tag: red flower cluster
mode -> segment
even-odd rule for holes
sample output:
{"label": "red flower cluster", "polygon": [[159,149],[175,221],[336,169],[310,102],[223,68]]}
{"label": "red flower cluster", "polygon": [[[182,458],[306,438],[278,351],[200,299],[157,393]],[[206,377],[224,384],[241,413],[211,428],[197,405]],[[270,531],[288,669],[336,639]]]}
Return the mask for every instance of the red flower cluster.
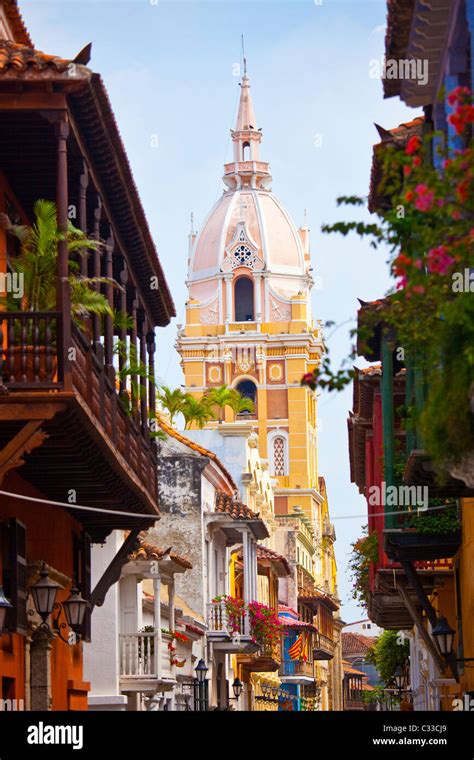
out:
{"label": "red flower cluster", "polygon": [[251,601],[248,606],[252,639],[257,643],[264,647],[274,647],[279,641],[282,627],[277,615],[274,610],[267,606],[256,601]]}
{"label": "red flower cluster", "polygon": [[417,197],[415,199],[415,207],[420,211],[424,212],[428,211],[432,208],[434,200],[434,191],[429,188],[426,184],[421,183],[416,186],[415,191]]}
{"label": "red flower cluster", "polygon": [[450,93],[447,98],[448,104],[455,108],[454,112],[448,116],[448,121],[454,128],[457,135],[462,135],[467,126],[474,123],[474,106],[471,102],[471,93],[468,87],[459,86]]}

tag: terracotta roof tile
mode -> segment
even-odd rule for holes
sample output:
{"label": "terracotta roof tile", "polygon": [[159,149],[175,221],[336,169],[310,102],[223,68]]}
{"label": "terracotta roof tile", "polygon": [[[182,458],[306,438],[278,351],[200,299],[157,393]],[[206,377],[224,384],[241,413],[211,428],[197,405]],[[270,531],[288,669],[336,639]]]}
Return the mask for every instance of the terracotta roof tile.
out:
{"label": "terracotta roof tile", "polygon": [[359,676],[365,677],[366,675],[365,673],[353,667],[350,663],[343,659],[342,662],[344,674],[357,675],[361,675]]}
{"label": "terracotta roof tile", "polygon": [[257,545],[257,559],[268,560],[277,563],[281,563],[285,569],[287,574],[289,575],[291,571],[287,560],[284,556],[262,545]]}
{"label": "terracotta roof tile", "polygon": [[232,488],[237,492],[237,486],[230,473],[222,463],[216,454],[190,439],[169,425],[163,418],[159,418],[159,425],[165,433],[194,451],[212,460],[218,465],[229,481]]}
{"label": "terracotta roof tile", "polygon": [[187,569],[191,569],[192,565],[187,559],[171,551],[171,547],[168,549],[164,549],[158,546],[148,539],[147,534],[139,534],[140,547],[129,555],[129,560],[133,561],[138,560],[160,560],[167,556],[168,556],[176,563]]}
{"label": "terracotta roof tile", "polygon": [[10,27],[17,42],[26,45],[33,47],[33,43],[18,7],[17,0],[1,0],[0,4],[4,11]]}
{"label": "terracotta roof tile", "polygon": [[61,73],[66,72],[72,61],[44,53],[33,48],[31,46],[12,42],[8,40],[0,40],[0,75],[9,69],[13,69],[17,72],[26,71],[28,68],[36,71],[42,71],[50,67]]}
{"label": "terracotta roof tile", "polygon": [[366,653],[372,648],[377,638],[351,632],[342,632],[341,638],[342,644],[342,650],[343,658],[352,655]]}
{"label": "terracotta roof tile", "polygon": [[407,122],[402,123],[394,128],[387,130],[377,127],[382,140],[373,146],[370,186],[368,201],[368,209],[372,213],[378,210],[379,208],[384,209],[386,204],[391,202],[389,199],[383,197],[379,190],[381,181],[383,177],[383,160],[384,150],[390,146],[396,146],[404,148],[410,138],[414,135],[421,135],[424,121],[424,115]]}
{"label": "terracotta roof tile", "polygon": [[221,491],[217,491],[216,498],[215,511],[221,513],[227,513],[234,519],[238,520],[261,519],[259,513],[254,512],[244,504]]}

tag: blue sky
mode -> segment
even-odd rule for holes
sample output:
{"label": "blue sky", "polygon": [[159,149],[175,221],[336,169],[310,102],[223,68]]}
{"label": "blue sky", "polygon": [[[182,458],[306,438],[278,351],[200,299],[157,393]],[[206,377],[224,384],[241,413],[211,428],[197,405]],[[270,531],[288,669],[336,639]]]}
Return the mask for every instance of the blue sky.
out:
{"label": "blue sky", "polygon": [[[239,88],[234,66],[240,62],[240,38],[243,33],[258,127],[263,127],[262,159],[271,162],[274,190],[298,226],[303,222],[304,208],[308,210],[314,274],[322,279],[322,287],[312,292],[315,318],[343,323],[355,317],[358,296],[366,300],[380,296],[389,288],[385,254],[356,239],[322,235],[321,224],[352,217],[352,211],[336,208],[336,196],[368,193],[372,146],[377,140],[374,122],[389,128],[418,114],[396,100],[383,101],[381,81],[369,77],[369,61],[382,57],[386,8],[385,0],[323,0],[321,5],[312,0],[188,2],[157,0],[23,0],[20,7],[37,49],[71,58],[88,42],[93,41],[91,67],[102,74],[113,105],[143,203],[179,315],[168,328],[159,331],[157,341],[158,375],[170,385],[180,385],[183,380],[173,345],[186,298],[187,244],[191,210],[198,228],[222,190],[222,165],[231,155],[229,129],[234,124]],[[320,398],[319,472],[326,477],[332,517],[336,527],[340,593],[343,603],[342,617],[349,622],[364,616],[351,599],[351,585],[347,570],[351,542],[360,535],[366,503],[350,480],[346,420],[353,397],[349,388],[343,394]],[[330,352],[336,361],[348,353],[351,322],[340,327],[329,341]]]}

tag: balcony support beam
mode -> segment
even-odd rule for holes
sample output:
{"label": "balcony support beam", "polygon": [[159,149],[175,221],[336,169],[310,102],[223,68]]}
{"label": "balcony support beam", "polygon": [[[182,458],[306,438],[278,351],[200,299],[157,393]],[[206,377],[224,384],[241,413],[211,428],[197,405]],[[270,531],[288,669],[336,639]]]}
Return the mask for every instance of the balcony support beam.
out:
{"label": "balcony support beam", "polygon": [[409,595],[404,581],[398,578],[396,582],[397,584],[397,589],[402,599],[412,618],[414,623],[420,634],[428,650],[439,668],[441,673],[444,673],[445,669],[445,664],[434,642],[423,623],[421,616],[414,605]]}
{"label": "balcony support beam", "polygon": [[91,614],[95,606],[102,606],[105,600],[106,595],[110,587],[119,580],[123,566],[128,560],[129,554],[139,548],[140,543],[138,538],[141,528],[136,528],[131,530],[124,542],[97,583],[91,594],[90,601]]}

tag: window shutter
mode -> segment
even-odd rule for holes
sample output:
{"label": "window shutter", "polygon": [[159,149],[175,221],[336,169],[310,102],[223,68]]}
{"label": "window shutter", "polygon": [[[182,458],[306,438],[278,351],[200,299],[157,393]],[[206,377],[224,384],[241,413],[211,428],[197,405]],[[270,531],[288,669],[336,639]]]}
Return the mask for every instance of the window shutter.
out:
{"label": "window shutter", "polygon": [[3,568],[3,583],[5,594],[13,606],[8,615],[8,627],[10,631],[26,635],[27,631],[27,599],[28,595],[27,582],[26,535],[26,526],[14,518],[10,518],[6,527],[6,543]]}

